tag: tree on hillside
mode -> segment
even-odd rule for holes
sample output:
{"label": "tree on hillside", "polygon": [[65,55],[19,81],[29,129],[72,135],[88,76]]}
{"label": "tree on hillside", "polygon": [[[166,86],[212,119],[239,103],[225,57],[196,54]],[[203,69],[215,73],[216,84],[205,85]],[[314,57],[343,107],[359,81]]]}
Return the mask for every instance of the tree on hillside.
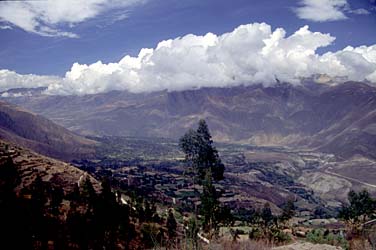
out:
{"label": "tree on hillside", "polygon": [[[204,230],[210,233],[212,230],[217,231],[218,222],[217,220],[219,211],[220,204],[218,199],[219,197],[214,185],[213,186],[210,170],[208,170],[206,177],[203,183],[203,192],[201,196],[201,213],[203,216],[204,221],[203,219]],[[211,238],[211,235],[208,237]]]}
{"label": "tree on hillside", "polygon": [[180,147],[185,154],[186,161],[193,170],[193,181],[195,186],[195,177],[197,177],[203,188],[203,192],[201,196],[201,207],[200,211],[203,216],[204,220],[203,222],[204,230],[209,233],[210,238],[212,235],[212,230],[216,231],[219,223],[219,217],[220,209],[219,196],[213,184],[213,181],[223,180],[224,166],[215,147],[214,148],[212,138],[205,120],[200,120],[197,130],[189,130],[180,140]]}
{"label": "tree on hillside", "polygon": [[295,212],[295,206],[293,201],[292,200],[288,200],[282,207],[282,213],[279,218],[281,222],[285,222],[289,220],[294,216]]}
{"label": "tree on hillside", "polygon": [[180,147],[185,154],[185,158],[189,165],[193,168],[194,174],[198,176],[200,180],[205,180],[206,171],[210,169],[212,176],[215,180],[219,180],[223,179],[224,167],[219,156],[217,151],[213,144],[212,138],[210,134],[209,129],[205,120],[200,120],[197,130],[190,130],[181,138],[179,143]]}
{"label": "tree on hillside", "polygon": [[271,210],[270,205],[269,203],[265,203],[265,204],[261,212],[261,217],[263,221],[264,227],[268,227],[273,223],[274,217]]}
{"label": "tree on hillside", "polygon": [[349,230],[347,232],[347,238],[349,239],[350,249],[361,247],[363,249],[365,249],[366,242],[368,241],[372,242],[371,238],[367,238],[367,233],[369,237],[373,237],[365,231],[364,223],[368,220],[372,219],[372,217],[376,211],[376,201],[373,199],[371,197],[367,190],[363,190],[358,193],[354,191],[350,191],[348,194],[349,205],[343,205],[338,215],[339,218],[345,221]]}
{"label": "tree on hillside", "polygon": [[350,224],[352,224],[355,226],[359,226],[359,224],[366,222],[367,218],[368,220],[376,210],[376,200],[372,199],[368,191],[364,190],[358,193],[352,190],[348,194],[349,205],[343,205],[339,213],[339,218],[343,219]]}

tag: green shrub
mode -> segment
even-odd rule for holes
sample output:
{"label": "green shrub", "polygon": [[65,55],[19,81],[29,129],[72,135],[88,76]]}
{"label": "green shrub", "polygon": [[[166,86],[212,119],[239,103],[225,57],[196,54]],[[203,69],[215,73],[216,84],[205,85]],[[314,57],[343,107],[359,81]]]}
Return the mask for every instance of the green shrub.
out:
{"label": "green shrub", "polygon": [[346,239],[342,236],[338,234],[335,234],[331,232],[329,232],[329,230],[318,229],[314,229],[307,234],[306,239],[311,242],[313,243],[320,244],[327,244],[335,246],[340,246],[344,249],[349,249],[349,244]]}
{"label": "green shrub", "polygon": [[289,234],[286,233],[278,229],[276,229],[271,231],[271,234],[273,242],[278,243],[286,243],[291,241],[292,240]]}
{"label": "green shrub", "polygon": [[275,227],[272,227],[268,229],[263,229],[259,227],[252,227],[249,232],[249,239],[254,240],[269,240],[270,242],[279,243],[286,243],[291,241],[291,239],[290,235]]}

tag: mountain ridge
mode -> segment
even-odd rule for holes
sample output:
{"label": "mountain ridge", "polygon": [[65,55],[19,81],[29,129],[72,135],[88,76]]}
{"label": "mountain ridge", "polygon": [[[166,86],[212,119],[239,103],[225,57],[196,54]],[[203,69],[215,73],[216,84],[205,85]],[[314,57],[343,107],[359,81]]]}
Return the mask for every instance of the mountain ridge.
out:
{"label": "mountain ridge", "polygon": [[115,91],[100,94],[81,96],[49,96],[43,95],[11,97],[3,99],[30,109],[77,133],[88,135],[140,136],[178,138],[189,128],[194,127],[198,119],[207,119],[215,141],[237,143],[249,143],[257,145],[278,145],[307,148],[330,153],[334,153],[340,157],[347,158],[358,154],[376,158],[376,134],[372,126],[376,123],[376,88],[360,82],[347,82],[342,84],[330,85],[307,82],[301,85],[294,85],[283,83],[268,87],[260,85],[240,86],[229,88],[205,88],[190,90],[169,92],[165,91],[135,94],[127,92]]}
{"label": "mountain ridge", "polygon": [[0,138],[20,145],[31,149],[39,153],[56,158],[64,160],[69,160],[82,155],[86,155],[88,156],[94,153],[94,146],[96,142],[79,136],[39,115],[28,111],[15,105],[0,101]]}

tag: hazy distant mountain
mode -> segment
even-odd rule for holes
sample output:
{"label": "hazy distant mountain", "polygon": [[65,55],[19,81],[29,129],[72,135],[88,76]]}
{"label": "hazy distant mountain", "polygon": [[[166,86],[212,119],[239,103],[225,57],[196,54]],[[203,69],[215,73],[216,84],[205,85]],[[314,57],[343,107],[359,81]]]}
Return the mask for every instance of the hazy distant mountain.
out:
{"label": "hazy distant mountain", "polygon": [[245,142],[260,145],[287,145],[303,148],[312,148],[327,152],[331,152],[346,158],[358,154],[376,158],[376,88],[362,83],[348,82],[343,84],[332,86],[326,84],[308,83],[298,86],[287,84],[280,84],[270,87],[257,86],[225,88],[207,88],[177,92],[158,92],[138,94],[123,92],[112,92],[101,94],[81,96],[47,96],[39,93],[3,98],[40,114],[69,129],[83,134],[102,135],[123,135],[179,138],[189,127],[196,126],[198,119],[203,118],[207,120],[216,141]]}
{"label": "hazy distant mountain", "polygon": [[94,153],[94,148],[95,142],[77,135],[39,115],[34,114],[14,105],[3,102],[0,102],[0,138],[10,141],[22,146],[30,148],[39,153],[61,159],[69,160],[83,155],[88,156]]}

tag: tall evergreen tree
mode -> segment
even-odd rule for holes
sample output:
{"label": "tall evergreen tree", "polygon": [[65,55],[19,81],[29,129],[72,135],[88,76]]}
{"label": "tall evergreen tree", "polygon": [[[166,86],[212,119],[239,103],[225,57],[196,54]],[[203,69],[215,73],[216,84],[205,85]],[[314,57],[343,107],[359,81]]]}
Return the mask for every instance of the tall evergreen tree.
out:
{"label": "tall evergreen tree", "polygon": [[194,173],[198,176],[201,181],[205,179],[206,172],[209,168],[215,181],[223,179],[224,167],[223,163],[222,163],[217,151],[213,144],[212,138],[209,129],[205,120],[200,120],[197,130],[190,130],[181,138],[179,143],[180,147],[185,154],[186,161],[189,163],[194,170]]}
{"label": "tall evergreen tree", "polygon": [[204,230],[209,233],[209,237],[213,236],[213,229],[215,233],[219,223],[220,206],[219,205],[219,196],[213,184],[213,181],[223,180],[224,169],[224,165],[221,161],[218,152],[214,146],[212,138],[209,129],[205,120],[200,120],[198,126],[197,130],[189,130],[180,140],[180,147],[185,154],[186,162],[193,168],[194,172],[193,179],[195,183],[195,177],[198,177],[199,182],[203,187],[203,192],[201,196],[201,206],[200,211],[203,216],[204,220],[203,222]]}
{"label": "tall evergreen tree", "polygon": [[[220,213],[219,204],[219,199],[218,201],[219,196],[212,182],[212,179],[211,174],[209,169],[208,171],[205,180],[203,184],[203,192],[201,196],[201,212],[203,216],[204,220],[203,223],[205,231],[211,233],[213,229],[215,232],[217,229],[218,223],[217,218],[219,217],[216,215]],[[211,237],[213,235],[210,235],[210,239]]]}

